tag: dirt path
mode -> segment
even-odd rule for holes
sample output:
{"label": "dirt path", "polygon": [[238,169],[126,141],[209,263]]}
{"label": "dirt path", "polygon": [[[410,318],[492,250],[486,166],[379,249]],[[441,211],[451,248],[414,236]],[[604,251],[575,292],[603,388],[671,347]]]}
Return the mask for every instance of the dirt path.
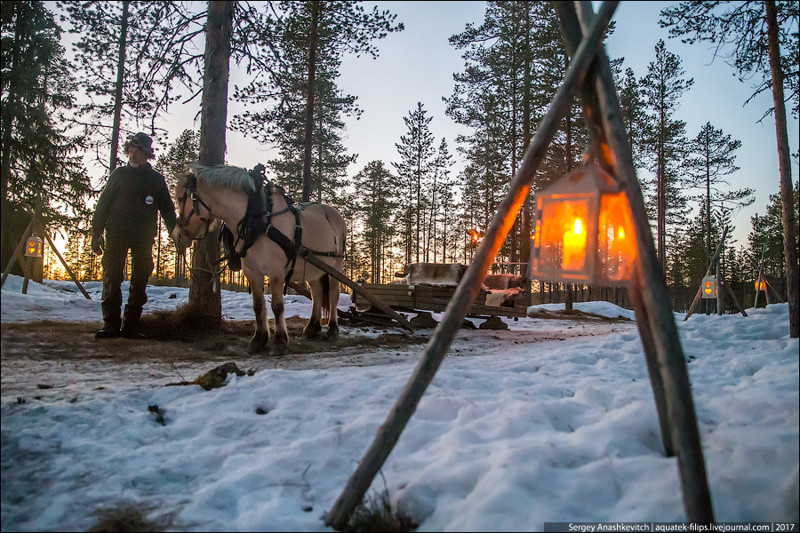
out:
{"label": "dirt path", "polygon": [[[99,323],[73,322],[45,322],[2,324],[2,401],[69,400],[87,391],[119,386],[120,380],[135,385],[161,386],[167,383],[191,381],[212,368],[226,362],[234,362],[244,371],[260,371],[266,369],[304,370],[352,366],[386,365],[418,360],[433,330],[428,328],[409,335],[401,329],[376,326],[343,326],[338,341],[310,340],[301,337],[305,319],[294,317],[286,319],[291,340],[287,352],[280,356],[247,353],[246,347],[253,330],[253,321],[226,321],[221,331],[206,333],[177,333],[166,327],[159,316],[152,316],[142,324],[146,339],[94,339]],[[506,343],[535,343],[563,340],[567,331],[569,336],[602,335],[634,327],[632,322],[581,316],[532,321],[523,331],[460,330],[450,352],[454,356],[493,354]]]}

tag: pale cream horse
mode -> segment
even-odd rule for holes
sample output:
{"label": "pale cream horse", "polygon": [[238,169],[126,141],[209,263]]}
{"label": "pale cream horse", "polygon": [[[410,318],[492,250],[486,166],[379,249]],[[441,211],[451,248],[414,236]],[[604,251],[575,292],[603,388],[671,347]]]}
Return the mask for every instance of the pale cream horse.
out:
{"label": "pale cream horse", "polygon": [[[325,338],[336,338],[338,331],[337,307],[339,295],[339,284],[337,280],[293,253],[290,247],[283,248],[266,234],[263,226],[270,224],[289,240],[283,243],[294,244],[296,239],[296,222],[302,229],[300,244],[330,266],[341,271],[344,258],[346,223],[337,210],[330,206],[318,203],[290,204],[282,189],[268,182],[263,185],[244,169],[226,165],[206,166],[190,162],[191,175],[178,176],[174,193],[178,212],[178,220],[172,236],[179,248],[185,249],[192,240],[205,237],[211,224],[217,219],[222,220],[238,237],[235,248],[240,254],[245,246],[244,228],[249,225],[257,230],[257,235],[241,260],[242,267],[251,289],[256,322],[255,333],[248,346],[249,353],[261,351],[266,345],[270,338],[264,294],[264,277],[268,277],[271,293],[271,305],[275,320],[275,329],[273,353],[282,354],[289,342],[284,313],[284,282],[309,282],[312,298],[311,316],[303,331],[306,337],[313,338],[321,332],[321,309],[325,304],[329,320]],[[247,213],[248,197],[259,188],[265,206],[270,206],[269,212],[259,213],[257,217]],[[294,266],[290,279],[285,279]]]}

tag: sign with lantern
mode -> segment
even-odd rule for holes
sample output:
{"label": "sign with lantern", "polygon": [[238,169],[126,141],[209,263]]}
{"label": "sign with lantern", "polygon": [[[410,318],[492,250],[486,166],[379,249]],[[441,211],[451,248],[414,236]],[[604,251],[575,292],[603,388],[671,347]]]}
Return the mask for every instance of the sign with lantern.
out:
{"label": "sign with lantern", "polygon": [[715,276],[711,275],[712,276],[706,276],[702,278],[701,287],[701,297],[705,299],[717,299],[717,281]]}
{"label": "sign with lantern", "polygon": [[25,252],[25,256],[29,257],[40,258],[43,256],[43,241],[40,237],[36,236],[32,236],[27,239],[26,243]]}
{"label": "sign with lantern", "polygon": [[637,249],[630,207],[626,196],[614,178],[598,165],[590,162],[563,176],[537,195],[536,222],[532,252],[532,277],[552,281],[580,282],[592,285],[624,285],[632,279]]}

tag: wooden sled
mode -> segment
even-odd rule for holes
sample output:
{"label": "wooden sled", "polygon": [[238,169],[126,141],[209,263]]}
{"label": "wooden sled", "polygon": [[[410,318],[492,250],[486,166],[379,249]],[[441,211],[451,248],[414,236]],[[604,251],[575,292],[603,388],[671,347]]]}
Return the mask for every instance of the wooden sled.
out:
{"label": "wooden sled", "polygon": [[[456,286],[437,286],[417,284],[413,285],[399,284],[371,284],[365,283],[361,287],[382,301],[394,310],[407,313],[413,313],[418,316],[410,322],[417,327],[427,327],[421,322],[429,320],[430,312],[443,312],[456,291]],[[524,292],[515,297],[512,301],[513,306],[501,305],[486,305],[487,290],[481,289],[472,306],[467,313],[467,317],[493,319],[492,324],[498,324],[496,317],[502,316],[515,318],[527,316],[527,305]],[[355,309],[360,313],[365,313],[370,311],[372,305],[356,293],[352,296]],[[417,317],[420,325],[414,324]]]}

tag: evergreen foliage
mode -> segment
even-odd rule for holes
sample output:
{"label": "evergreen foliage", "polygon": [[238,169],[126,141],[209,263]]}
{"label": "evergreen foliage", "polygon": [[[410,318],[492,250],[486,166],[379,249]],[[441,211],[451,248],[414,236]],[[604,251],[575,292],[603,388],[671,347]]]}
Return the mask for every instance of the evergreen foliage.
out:
{"label": "evergreen foliage", "polygon": [[[680,2],[661,11],[660,25],[669,29],[670,37],[679,37],[683,43],[693,44],[707,41],[715,44],[714,57],[720,56],[728,64],[734,68],[740,81],[749,82],[756,78],[753,93],[747,102],[762,92],[770,90],[773,82],[768,55],[767,24],[765,13],[765,2],[752,0],[740,2],[732,2],[715,0],[702,2],[688,1]],[[782,51],[781,66],[787,91],[786,100],[790,102],[793,115],[797,117],[800,101],[800,91],[798,87],[800,56],[800,34],[797,29],[800,16],[796,2],[790,1],[775,1],[779,28],[779,45]],[[765,111],[765,116],[773,112],[771,108]]]}
{"label": "evergreen foliage", "polygon": [[2,188],[3,212],[24,209],[32,214],[41,200],[42,204],[42,221],[57,228],[71,230],[88,217],[86,201],[94,195],[89,178],[81,162],[81,138],[68,135],[66,125],[70,124],[68,115],[74,104],[75,81],[64,57],[64,50],[60,43],[61,31],[51,13],[41,1],[26,2],[2,2]]}
{"label": "evergreen foliage", "polygon": [[404,246],[406,263],[419,262],[424,254],[422,236],[423,219],[430,199],[425,193],[431,188],[434,168],[435,150],[434,143],[435,139],[429,128],[432,117],[428,115],[422,103],[418,102],[416,109],[411,111],[403,119],[407,129],[406,135],[401,136],[400,143],[395,144],[400,160],[393,164],[398,175],[398,188],[405,200],[398,218],[402,228],[400,236]]}
{"label": "evergreen foliage", "polygon": [[[139,1],[110,2],[97,0],[82,2],[57,2],[66,14],[62,19],[70,23],[70,31],[77,39],[74,44],[76,70],[79,74],[79,86],[85,97],[79,103],[79,117],[84,129],[88,148],[95,153],[97,159],[109,172],[119,165],[124,154],[118,154],[118,144],[121,131],[133,133],[145,129],[155,135],[158,116],[182,96],[175,90],[181,83],[191,85],[194,71],[185,69],[197,55],[187,57],[193,39],[202,32],[202,21],[206,13],[189,13],[184,3]],[[110,146],[111,158],[105,157]]]}
{"label": "evergreen foliage", "polygon": [[643,90],[647,115],[647,122],[644,144],[646,148],[645,159],[648,169],[654,176],[647,193],[649,213],[656,220],[657,250],[662,267],[666,265],[668,253],[677,253],[676,247],[680,229],[686,224],[690,209],[687,196],[682,190],[686,180],[681,163],[685,160],[685,148],[687,144],[684,121],[675,118],[680,98],[693,84],[692,78],[685,79],[681,59],[675,54],[668,51],[663,40],[659,40],[655,47],[655,58],[648,66],[648,73],[642,80],[641,85]]}
{"label": "evergreen foliage", "polygon": [[689,152],[685,164],[691,186],[703,192],[695,199],[700,202],[705,216],[702,226],[706,241],[706,250],[709,256],[713,253],[712,226],[712,218],[722,224],[728,224],[732,210],[749,205],[755,200],[754,191],[749,188],[730,190],[730,184],[724,178],[740,169],[735,164],[736,152],[741,146],[741,141],[731,138],[730,134],[726,135],[721,129],[716,128],[708,121],[689,145]]}
{"label": "evergreen foliage", "polygon": [[391,275],[386,269],[389,265],[387,254],[394,232],[394,226],[393,221],[400,198],[394,185],[395,179],[382,161],[371,161],[354,177],[353,184],[360,193],[355,203],[360,220],[363,249],[368,259],[366,277],[371,283],[382,283],[391,281]]}
{"label": "evergreen foliage", "polygon": [[313,199],[337,205],[347,167],[356,157],[347,153],[342,142],[345,116],[358,116],[361,112],[355,104],[356,96],[342,94],[336,84],[342,57],[347,53],[377,57],[379,48],[372,42],[404,28],[402,24],[394,25],[396,16],[375,7],[369,13],[358,3],[341,1],[322,1],[296,2],[273,2],[274,13],[261,16],[260,32],[251,34],[250,45],[264,51],[262,55],[270,58],[271,65],[259,64],[251,83],[235,90],[234,97],[255,108],[234,116],[232,127],[278,149],[281,157],[269,162],[278,182],[293,194],[306,200],[311,200],[310,189],[316,190]]}

